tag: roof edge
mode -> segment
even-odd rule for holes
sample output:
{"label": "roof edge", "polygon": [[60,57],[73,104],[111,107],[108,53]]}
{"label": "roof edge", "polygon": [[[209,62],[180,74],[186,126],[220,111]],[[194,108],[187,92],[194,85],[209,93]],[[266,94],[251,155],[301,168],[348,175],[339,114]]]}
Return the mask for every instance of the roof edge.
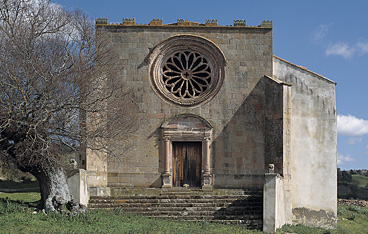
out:
{"label": "roof edge", "polygon": [[317,76],[325,80],[335,84],[336,85],[338,84],[332,80],[325,77],[319,74],[309,70],[306,68],[302,66],[297,65],[290,62],[275,55],[273,55],[274,58],[279,59],[279,60],[284,62],[292,66],[300,69],[307,72]]}
{"label": "roof edge", "polygon": [[293,84],[285,82],[275,77],[267,75],[264,76],[271,80],[277,83],[278,84],[289,86],[293,86]]}

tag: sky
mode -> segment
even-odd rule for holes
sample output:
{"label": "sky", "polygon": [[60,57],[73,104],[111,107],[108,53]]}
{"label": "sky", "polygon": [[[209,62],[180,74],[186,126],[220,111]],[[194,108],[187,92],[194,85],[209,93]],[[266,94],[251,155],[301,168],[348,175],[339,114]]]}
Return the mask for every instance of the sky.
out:
{"label": "sky", "polygon": [[248,25],[255,26],[261,24],[263,20],[273,20],[273,51],[275,55],[295,64],[306,68],[336,82],[337,122],[338,137],[337,154],[338,167],[345,170],[352,169],[368,169],[368,16],[367,12],[368,6],[367,0],[235,0],[213,0],[209,1],[199,0],[176,1],[160,0],[132,0],[128,1],[118,0],[51,0],[51,2],[64,6],[67,10],[80,9],[87,13],[93,19],[97,18],[108,17],[110,22],[121,23],[122,18],[135,18],[137,24],[147,24],[153,19],[162,19],[164,24],[175,23],[178,19],[182,19],[202,23],[207,19],[217,19],[219,25],[233,25],[233,20],[245,19]]}

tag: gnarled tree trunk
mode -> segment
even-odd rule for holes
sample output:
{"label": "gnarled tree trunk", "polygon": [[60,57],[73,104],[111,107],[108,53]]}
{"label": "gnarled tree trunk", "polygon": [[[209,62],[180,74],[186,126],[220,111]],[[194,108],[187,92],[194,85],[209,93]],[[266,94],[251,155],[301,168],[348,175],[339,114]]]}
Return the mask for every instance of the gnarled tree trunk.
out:
{"label": "gnarled tree trunk", "polygon": [[41,196],[41,207],[45,209],[45,211],[56,211],[53,203],[53,198],[61,199],[62,203],[65,203],[71,199],[66,176],[63,168],[59,166],[52,167],[39,169],[34,168],[31,172],[37,179],[39,183]]}

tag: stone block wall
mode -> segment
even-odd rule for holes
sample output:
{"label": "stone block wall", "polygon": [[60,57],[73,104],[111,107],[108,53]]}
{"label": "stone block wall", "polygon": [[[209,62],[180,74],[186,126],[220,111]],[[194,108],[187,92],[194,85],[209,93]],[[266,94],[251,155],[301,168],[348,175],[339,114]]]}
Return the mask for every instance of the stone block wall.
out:
{"label": "stone block wall", "polygon": [[[211,148],[211,169],[214,176],[214,186],[218,188],[223,187],[235,188],[263,186],[265,133],[264,118],[264,84],[260,81],[265,75],[272,75],[272,28],[226,27],[133,26],[120,26],[108,25],[96,28],[107,34],[114,48],[119,69],[118,76],[113,78],[113,82],[124,82],[126,88],[132,91],[132,97],[137,106],[134,114],[139,127],[135,132],[127,136],[126,143],[127,150],[117,148],[121,153],[119,158],[108,158],[107,162],[108,174],[108,186],[127,186],[160,187],[163,168],[164,145],[160,127],[166,120],[175,115],[187,113],[198,115],[209,121],[213,126],[213,136]],[[225,68],[225,80],[218,94],[209,102],[193,107],[183,107],[166,102],[156,95],[151,86],[147,58],[153,48],[163,41],[173,36],[184,34],[204,37],[216,45],[224,54],[227,64]]]}

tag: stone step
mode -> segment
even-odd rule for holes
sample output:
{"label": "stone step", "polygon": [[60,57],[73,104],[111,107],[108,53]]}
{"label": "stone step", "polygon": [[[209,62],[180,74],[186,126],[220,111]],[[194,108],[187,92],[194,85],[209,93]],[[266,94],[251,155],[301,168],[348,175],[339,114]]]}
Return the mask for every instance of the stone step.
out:
{"label": "stone step", "polygon": [[101,201],[95,202],[90,202],[90,205],[99,204],[113,205],[122,206],[156,206],[187,207],[185,206],[194,207],[204,207],[202,206],[211,207],[229,207],[227,206],[235,207],[233,206],[240,207],[262,207],[262,203],[257,202],[248,203],[250,202],[217,202],[195,201],[186,202],[180,201],[169,201],[171,202],[163,201],[156,201],[152,202],[142,201],[138,201],[132,200],[124,201],[118,200],[120,201],[102,202]]}
{"label": "stone step", "polygon": [[102,206],[99,205],[91,207],[91,209],[97,209],[95,208],[102,209],[120,209],[126,212],[140,213],[141,212],[175,212],[184,212],[188,211],[199,212],[203,212],[201,213],[208,212],[222,214],[232,214],[236,215],[253,214],[262,214],[263,210],[260,208],[253,208],[243,209],[235,208],[237,209],[229,208],[224,208],[216,207],[212,208],[204,207],[200,208],[196,207],[184,207],[180,208],[170,207],[126,207],[106,206]]}
{"label": "stone step", "polygon": [[91,196],[90,198],[91,200],[100,199],[108,200],[127,199],[148,199],[146,200],[153,199],[202,199],[223,200],[223,199],[234,200],[255,200],[262,199],[261,195],[257,196],[251,195],[227,195],[223,196],[219,195],[137,195],[125,195],[127,196],[107,197]]}
{"label": "stone step", "polygon": [[[254,217],[242,216],[244,217],[236,216],[219,216],[215,217],[211,216],[202,216],[196,215],[198,216],[192,215],[162,215],[158,216],[147,214],[144,216],[151,218],[163,219],[178,220],[183,220],[188,221],[186,220],[193,221],[215,221],[219,220],[232,222],[243,223],[248,222],[248,223],[252,222],[257,223],[262,223],[262,217]],[[143,215],[145,214],[140,214]]]}
{"label": "stone step", "polygon": [[213,195],[194,192],[182,192],[180,193],[171,191],[169,194],[153,195],[123,195],[111,197],[105,197],[91,196],[89,206],[92,209],[119,209],[128,213],[136,213],[153,218],[192,221],[190,222],[201,221],[222,223],[242,225],[248,228],[257,229],[261,229],[262,225],[263,209],[263,198],[262,194],[250,195]]}
{"label": "stone step", "polygon": [[220,205],[204,203],[196,203],[188,204],[178,203],[156,204],[129,203],[122,204],[110,203],[93,203],[88,206],[91,208],[120,208],[125,210],[134,209],[148,209],[155,210],[153,209],[160,210],[182,210],[186,209],[203,210],[212,210],[214,211],[222,209],[234,211],[260,212],[264,211],[263,210],[262,206],[242,206]]}
{"label": "stone step", "polygon": [[125,197],[115,197],[111,198],[105,197],[91,197],[90,200],[107,200],[105,201],[114,200],[125,200],[129,199],[142,200],[154,200],[158,199],[163,200],[161,199],[168,200],[175,200],[173,199],[187,200],[191,199],[192,200],[227,200],[231,201],[238,200],[251,201],[255,201],[262,200],[262,197],[250,197],[246,198],[242,197],[198,197],[190,196],[184,197],[177,196],[173,197],[161,196],[149,197],[141,196],[137,197],[127,196]]}
{"label": "stone step", "polygon": [[136,195],[222,195],[220,196],[229,195],[258,195],[263,193],[263,189],[254,189],[256,188],[250,189],[214,189],[210,191],[206,191],[201,189],[192,188],[186,189],[188,188],[173,188],[167,189],[163,188],[159,189],[155,188],[138,188],[116,187],[110,187],[112,196]]}
{"label": "stone step", "polygon": [[154,208],[161,207],[173,208],[188,207],[195,207],[199,208],[204,207],[216,209],[214,208],[225,208],[234,209],[233,207],[238,208],[236,209],[256,210],[260,209],[261,210],[263,209],[261,205],[240,205],[224,204],[220,204],[198,203],[90,203],[88,206],[91,208],[103,208],[118,207],[122,208],[133,207],[150,207]]}
{"label": "stone step", "polygon": [[104,206],[109,207],[174,207],[172,208],[181,207],[198,207],[219,208],[228,208],[235,207],[239,209],[262,209],[262,204],[241,204],[235,203],[237,204],[231,203],[179,203],[175,202],[169,203],[137,203],[133,202],[121,203],[116,203],[112,202],[114,203],[90,203],[89,206],[90,207]]}
{"label": "stone step", "polygon": [[123,207],[105,206],[105,207],[97,205],[96,207],[91,207],[92,209],[95,208],[99,208],[101,209],[106,208],[115,209],[113,208],[118,208],[126,212],[137,213],[142,213],[149,212],[154,213],[177,212],[177,213],[184,212],[194,212],[204,214],[213,214],[238,215],[255,215],[262,214],[263,210],[260,208],[251,208],[245,209],[239,208],[235,208],[229,207],[231,208],[211,207]]}

